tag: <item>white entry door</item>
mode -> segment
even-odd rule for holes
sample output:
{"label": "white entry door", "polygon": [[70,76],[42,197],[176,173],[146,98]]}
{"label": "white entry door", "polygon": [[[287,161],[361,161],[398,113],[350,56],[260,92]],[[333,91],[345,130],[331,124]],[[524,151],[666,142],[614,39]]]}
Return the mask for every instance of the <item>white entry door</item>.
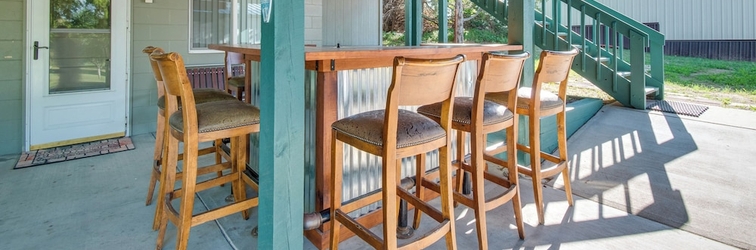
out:
{"label": "white entry door", "polygon": [[126,92],[128,65],[128,28],[130,1],[122,0],[27,0],[28,33],[27,72],[26,134],[27,138],[25,145],[27,150],[39,149],[124,136],[127,126]]}

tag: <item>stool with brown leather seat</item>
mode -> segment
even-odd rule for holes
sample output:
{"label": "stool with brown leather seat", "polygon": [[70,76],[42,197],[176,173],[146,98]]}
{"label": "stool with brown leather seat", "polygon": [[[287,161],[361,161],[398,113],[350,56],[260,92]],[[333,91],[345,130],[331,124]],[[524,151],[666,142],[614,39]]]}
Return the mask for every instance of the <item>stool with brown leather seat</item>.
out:
{"label": "stool with brown leather seat", "polygon": [[[258,205],[258,198],[246,198],[246,185],[257,191],[257,184],[242,172],[246,169],[247,155],[247,141],[250,133],[258,133],[260,128],[259,109],[237,100],[220,101],[196,104],[193,92],[187,76],[182,58],[176,53],[164,54],[157,50],[151,54],[151,59],[156,61],[166,86],[165,111],[169,115],[167,124],[170,128],[166,130],[167,150],[163,157],[166,168],[164,168],[161,198],[162,210],[156,249],[161,249],[168,222],[171,221],[177,227],[176,249],[186,249],[191,227],[241,211],[243,219],[249,219],[249,209]],[[193,212],[195,193],[229,182],[231,183],[235,202],[194,215]],[[198,145],[202,142],[219,140],[225,138],[230,138],[230,151],[231,161],[199,168],[198,163]],[[184,158],[182,166],[181,184],[179,189],[173,190],[177,176],[176,171],[179,141],[184,143]],[[197,183],[197,176],[213,172],[230,167],[230,173]],[[179,207],[175,208],[172,203],[172,199],[180,199]],[[178,102],[181,102],[181,109],[178,109]]]}
{"label": "stool with brown leather seat", "polygon": [[[475,210],[479,249],[488,249],[486,218],[486,212],[499,206],[511,200],[513,205],[516,224],[520,238],[524,240],[524,234],[518,182],[516,149],[512,146],[516,144],[518,118],[513,113],[517,97],[515,91],[519,85],[520,78],[525,60],[530,57],[528,52],[520,54],[508,55],[489,53],[483,55],[473,97],[456,97],[454,103],[454,112],[452,116],[452,128],[457,130],[457,178],[461,179],[464,171],[472,173],[472,197],[462,194],[460,184],[454,194],[454,201],[461,203]],[[424,199],[424,189],[428,189],[438,192],[440,187],[432,180],[438,177],[439,172],[434,172],[425,176],[425,169],[418,169],[416,177],[417,182],[416,195]],[[506,128],[506,144],[495,149],[486,147],[486,135]],[[418,108],[418,113],[425,115],[436,121],[441,120],[442,108],[442,103],[436,103]],[[504,192],[486,200],[484,184],[486,180],[505,188]],[[484,99],[488,93],[508,93],[509,105],[504,106]],[[494,173],[489,172],[486,161],[490,161],[508,169],[508,178],[506,179]],[[465,162],[464,150],[465,136],[469,133],[471,137],[470,150],[471,154],[469,162]],[[415,211],[414,226],[416,230],[420,221],[420,212]],[[492,156],[507,151],[507,161]]]}
{"label": "stool with brown leather seat", "polygon": [[[530,157],[530,167],[519,166],[519,172],[528,176],[532,179],[535,203],[537,210],[539,223],[544,224],[544,212],[542,188],[541,181],[545,178],[555,176],[561,173],[564,181],[564,187],[568,203],[572,207],[573,201],[568,170],[566,120],[566,92],[569,74],[573,60],[578,52],[577,48],[569,51],[551,51],[545,50],[540,53],[540,60],[531,87],[524,87],[517,90],[517,106],[516,113],[529,116],[529,146],[518,144],[517,149],[528,153]],[[558,150],[558,156],[541,150],[541,118],[556,115]],[[542,89],[544,83],[552,83],[559,82],[559,92],[555,94]],[[505,95],[499,94],[495,95],[488,95],[487,99],[505,105],[508,101]],[[555,163],[552,167],[542,169],[542,159]]]}
{"label": "stool with brown leather seat", "polygon": [[[245,63],[244,55],[240,53],[230,52],[225,52],[225,68],[226,80],[225,85],[226,91],[230,94],[234,94],[238,100],[244,100],[244,94],[246,86],[246,75],[250,68],[250,63]],[[235,76],[233,73],[233,67],[241,64],[245,65],[244,67],[245,75]],[[250,99],[245,102],[250,103]]]}
{"label": "stool with brown leather seat", "polygon": [[[154,191],[161,174],[161,160],[165,147],[164,139],[165,125],[165,90],[164,83],[156,62],[148,58],[153,71],[157,86],[158,97],[157,102],[158,109],[156,123],[155,143],[153,157],[153,166],[146,201],[146,205],[150,205],[152,201]],[[218,89],[193,89],[194,98],[196,103],[203,103],[227,100],[234,100],[234,97]],[[216,153],[216,163],[221,163],[221,156],[228,157],[220,148],[221,143],[218,141],[211,147],[200,149],[198,153],[201,155]],[[157,230],[158,215],[160,214],[161,206],[156,206],[155,218],[153,224],[153,229]],[[157,50],[163,51],[160,48],[149,46],[143,49],[143,53],[150,54]],[[182,160],[183,156],[181,153],[177,159]],[[220,176],[220,172],[217,174]]]}
{"label": "stool with brown leather seat", "polygon": [[[451,113],[454,99],[456,74],[459,64],[464,61],[464,56],[460,55],[452,58],[442,59],[411,59],[400,57],[394,58],[392,82],[388,90],[386,108],[362,113],[341,119],[333,123],[332,145],[331,220],[331,249],[338,249],[341,225],[354,233],[376,249],[394,249],[401,247],[416,249],[424,248],[445,236],[447,249],[456,249],[451,188],[451,172],[448,171],[451,121]],[[382,157],[382,185],[381,192],[342,205],[342,175],[343,147],[344,143],[371,154]],[[414,196],[399,185],[402,158],[423,154],[439,149],[441,207],[441,212]],[[396,234],[399,198],[407,201],[439,222],[439,226],[433,229],[415,241],[398,246]],[[378,201],[382,201],[383,225],[383,239],[377,236],[346,214],[350,212]],[[398,108],[400,106],[418,106],[442,101],[443,110],[442,117],[438,123],[418,113]]]}

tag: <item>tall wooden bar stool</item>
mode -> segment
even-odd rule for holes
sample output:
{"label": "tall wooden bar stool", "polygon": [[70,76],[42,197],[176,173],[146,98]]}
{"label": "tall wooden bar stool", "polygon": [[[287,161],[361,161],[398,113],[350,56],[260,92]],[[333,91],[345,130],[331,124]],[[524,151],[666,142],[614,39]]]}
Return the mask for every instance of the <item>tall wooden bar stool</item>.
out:
{"label": "tall wooden bar stool", "polygon": [[[244,100],[244,98],[250,99],[247,97],[243,97],[245,92],[246,84],[246,75],[249,70],[250,64],[245,62],[244,55],[240,53],[230,52],[225,52],[225,68],[226,80],[225,85],[226,91],[230,94],[234,94],[238,100]],[[233,72],[233,66],[243,65],[241,64],[245,65],[244,70],[246,74],[239,76],[235,76]],[[250,103],[250,100],[245,102]]]}
{"label": "tall wooden bar stool", "polygon": [[[237,100],[220,101],[196,104],[181,56],[176,53],[165,54],[155,50],[150,57],[157,62],[166,86],[166,114],[173,114],[167,117],[167,124],[170,128],[166,130],[167,150],[163,157],[165,164],[162,187],[164,191],[160,205],[164,206],[161,214],[156,248],[161,250],[168,220],[177,226],[176,249],[186,249],[191,227],[241,211],[243,219],[249,219],[249,209],[258,205],[258,198],[246,198],[245,183],[257,191],[257,186],[244,172],[247,160],[247,147],[246,140],[250,133],[258,133],[260,128],[259,109]],[[193,214],[195,193],[230,182],[234,196],[234,202],[227,205],[197,214]],[[230,137],[230,151],[231,161],[200,168],[198,166],[198,143],[218,140]],[[181,184],[179,189],[173,190],[177,177],[176,170],[179,141],[184,143],[184,158],[182,166]],[[231,168],[230,173],[197,183],[197,176],[215,172],[225,168]],[[171,202],[174,199],[180,199],[179,207],[175,208]],[[178,109],[178,102],[181,102],[181,109]]]}
{"label": "tall wooden bar stool", "polygon": [[[456,97],[454,103],[454,111],[452,117],[452,128],[457,130],[457,178],[461,179],[464,171],[472,173],[472,198],[461,193],[461,184],[453,193],[455,201],[474,209],[477,227],[477,234],[479,242],[479,249],[488,249],[486,222],[486,212],[512,200],[519,237],[524,240],[524,234],[518,182],[516,150],[512,147],[516,144],[518,119],[514,113],[517,96],[515,91],[518,87],[525,60],[531,56],[528,52],[520,54],[510,55],[487,53],[483,55],[473,97]],[[416,179],[416,196],[423,198],[425,188],[438,192],[440,188],[433,180],[438,177],[439,171],[425,176],[425,169],[418,168]],[[506,145],[491,149],[486,149],[486,135],[506,128]],[[443,112],[441,103],[436,103],[418,108],[418,113],[425,115],[435,121],[439,121]],[[504,192],[486,200],[484,184],[486,180],[506,188]],[[484,99],[487,93],[504,93],[510,101],[508,106],[504,106]],[[508,169],[508,178],[506,179],[494,173],[489,173],[486,161],[490,161]],[[471,153],[470,160],[466,163],[464,153],[465,137],[469,133],[471,137]],[[415,210],[414,228],[418,229],[420,220],[420,212]],[[502,160],[492,155],[507,151],[507,160]]]}
{"label": "tall wooden bar stool", "polygon": [[[153,194],[161,173],[161,160],[165,147],[164,139],[165,123],[165,90],[164,83],[156,62],[148,58],[153,71],[157,86],[157,92],[158,96],[157,103],[158,108],[154,150],[153,157],[153,168],[150,179],[150,182],[146,199],[146,206],[152,203]],[[202,103],[226,100],[234,100],[234,97],[218,89],[193,89],[193,93],[195,98],[196,103]],[[212,153],[216,153],[216,163],[220,163],[221,157],[225,155],[220,148],[220,143],[216,142],[213,147],[204,148],[199,150],[199,155],[203,155]],[[147,54],[148,56],[156,50],[163,50],[157,47],[149,46],[143,49],[143,53]],[[157,211],[153,225],[153,229],[157,229]],[[179,160],[183,159],[183,155],[179,155]],[[155,209],[160,209],[159,206]]]}
{"label": "tall wooden bar stool", "polygon": [[[376,249],[392,249],[401,248],[422,249],[446,235],[446,248],[456,249],[452,200],[451,172],[448,172],[451,120],[455,89],[455,80],[459,64],[465,60],[463,54],[452,58],[440,59],[411,59],[400,57],[394,58],[392,83],[389,88],[385,109],[366,112],[344,118],[333,123],[332,147],[331,218],[331,249],[338,249],[340,224],[354,233]],[[342,160],[344,143],[371,154],[382,157],[382,187],[381,192],[342,205]],[[440,168],[441,212],[417,198],[399,185],[402,158],[424,154],[439,148]],[[398,246],[396,234],[399,198],[404,199],[439,222],[439,226],[417,240]],[[383,226],[383,239],[368,230],[346,213],[382,200]],[[443,110],[442,117],[438,123],[415,112],[399,109],[399,106],[418,106],[442,101]]]}
{"label": "tall wooden bar stool", "polygon": [[[517,90],[517,105],[516,114],[528,115],[529,141],[529,146],[518,144],[517,149],[528,153],[530,157],[530,167],[520,166],[518,168],[520,173],[530,176],[533,184],[535,204],[537,209],[539,223],[544,224],[544,211],[541,179],[552,177],[562,173],[566,195],[569,205],[572,206],[573,202],[568,170],[566,122],[565,114],[566,106],[566,92],[569,72],[574,58],[578,53],[577,48],[569,51],[551,51],[545,50],[540,53],[540,60],[531,87],[524,87]],[[557,124],[558,156],[541,150],[541,126],[540,119],[556,114]],[[542,89],[543,83],[559,82],[559,92],[555,94]],[[487,99],[506,105],[508,99],[503,95],[488,95]],[[541,167],[543,159],[554,163],[554,166],[545,169]]]}

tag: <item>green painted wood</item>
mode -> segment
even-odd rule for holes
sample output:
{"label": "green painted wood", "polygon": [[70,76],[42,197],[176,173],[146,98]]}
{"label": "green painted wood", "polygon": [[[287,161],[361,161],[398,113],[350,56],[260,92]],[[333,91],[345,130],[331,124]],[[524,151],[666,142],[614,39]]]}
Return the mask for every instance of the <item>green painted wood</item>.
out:
{"label": "green painted wood", "polygon": [[[593,0],[551,0],[550,13],[544,13],[540,10],[547,10],[547,1],[543,0],[535,13],[533,38],[533,42],[542,49],[569,50],[572,44],[577,44],[581,46],[581,52],[573,65],[573,70],[590,81],[624,105],[637,108],[646,108],[631,102],[639,97],[631,95],[630,84],[635,85],[633,89],[649,87],[655,87],[659,89],[656,99],[662,99],[664,78],[663,71],[663,57],[664,35]],[[645,62],[640,63],[644,68],[650,67],[652,71],[641,73],[639,78],[632,83],[623,77],[616,76],[620,72],[631,72],[631,63],[626,61],[623,57],[623,51],[617,48],[623,48],[623,41],[619,39],[619,46],[602,46],[591,41],[606,40],[616,35],[629,38],[632,32],[642,35],[645,40],[644,44],[631,49],[630,53],[639,56],[646,53],[645,46],[650,47],[650,65]],[[514,12],[510,10],[504,13],[498,12],[491,8],[494,4],[486,0],[470,0],[493,16],[502,21],[509,24],[510,33],[517,28],[519,23],[508,23],[517,20],[522,13]],[[592,35],[589,39],[571,31],[573,14],[579,14],[581,30],[585,30],[587,18],[592,19]],[[515,7],[520,8],[522,0],[505,1],[509,8]],[[598,63],[598,58],[609,58],[609,62],[605,65]],[[559,33],[567,33],[567,38],[560,38]],[[565,12],[567,17],[566,25],[563,23]],[[609,33],[610,27],[613,32]]]}
{"label": "green painted wood", "polygon": [[438,25],[439,29],[438,34],[438,43],[448,43],[448,7],[447,9],[448,4],[448,0],[438,0],[438,6],[437,4],[438,12]]}
{"label": "green painted wood", "polygon": [[260,186],[259,195],[259,249],[303,249],[303,243],[304,171],[304,126],[305,122],[304,51],[304,2],[292,0],[278,0],[274,1],[269,23],[262,23],[261,60],[261,92],[260,96],[261,122],[259,161]]}
{"label": "green painted wood", "polygon": [[[638,109],[646,109],[645,84],[645,67],[644,63],[645,59],[645,53],[631,53],[630,57],[631,63],[631,67],[630,102],[631,106]],[[645,37],[632,30],[630,33],[630,48],[642,48],[645,44]]]}
{"label": "green painted wood", "polygon": [[405,45],[410,46],[415,46],[420,44],[422,40],[422,1],[405,1]]}

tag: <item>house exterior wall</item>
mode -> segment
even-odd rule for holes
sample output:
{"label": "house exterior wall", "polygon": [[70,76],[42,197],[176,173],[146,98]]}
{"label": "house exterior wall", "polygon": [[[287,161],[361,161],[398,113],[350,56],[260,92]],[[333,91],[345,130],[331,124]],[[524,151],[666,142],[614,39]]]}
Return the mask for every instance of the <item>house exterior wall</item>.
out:
{"label": "house exterior wall", "polygon": [[[189,7],[190,1],[185,1],[156,1],[150,4],[139,1],[132,1],[131,38],[131,71],[129,75],[130,112],[129,116],[130,132],[133,135],[155,132],[157,95],[155,82],[146,56],[140,50],[149,45],[162,47],[167,51],[174,51],[182,54],[188,66],[213,64],[218,65],[223,63],[223,53],[188,53]],[[0,63],[0,108],[0,148],[0,155],[20,153],[23,147],[24,133],[24,96],[25,82],[24,78],[25,66],[24,42],[25,0],[0,0]],[[323,35],[322,30],[322,0],[305,0],[305,43],[321,45]]]}
{"label": "house exterior wall", "polygon": [[381,31],[381,1],[369,0],[321,0],[324,2],[323,7],[323,23],[325,24],[323,30],[323,44],[326,46],[333,46],[339,44],[349,46],[374,46],[381,45],[382,38]]}
{"label": "house exterior wall", "polygon": [[752,14],[756,7],[756,1],[750,0],[726,0],[720,1],[698,0],[637,0],[633,1],[621,0],[596,0],[601,3],[643,23],[659,22],[660,30],[668,40],[756,40],[756,16]]}
{"label": "house exterior wall", "polygon": [[24,70],[24,17],[25,9],[23,0],[0,0],[0,45],[0,108],[0,151],[0,155],[15,153],[19,153],[23,145],[24,132],[23,128],[24,112],[23,100],[24,78],[23,74]]}

